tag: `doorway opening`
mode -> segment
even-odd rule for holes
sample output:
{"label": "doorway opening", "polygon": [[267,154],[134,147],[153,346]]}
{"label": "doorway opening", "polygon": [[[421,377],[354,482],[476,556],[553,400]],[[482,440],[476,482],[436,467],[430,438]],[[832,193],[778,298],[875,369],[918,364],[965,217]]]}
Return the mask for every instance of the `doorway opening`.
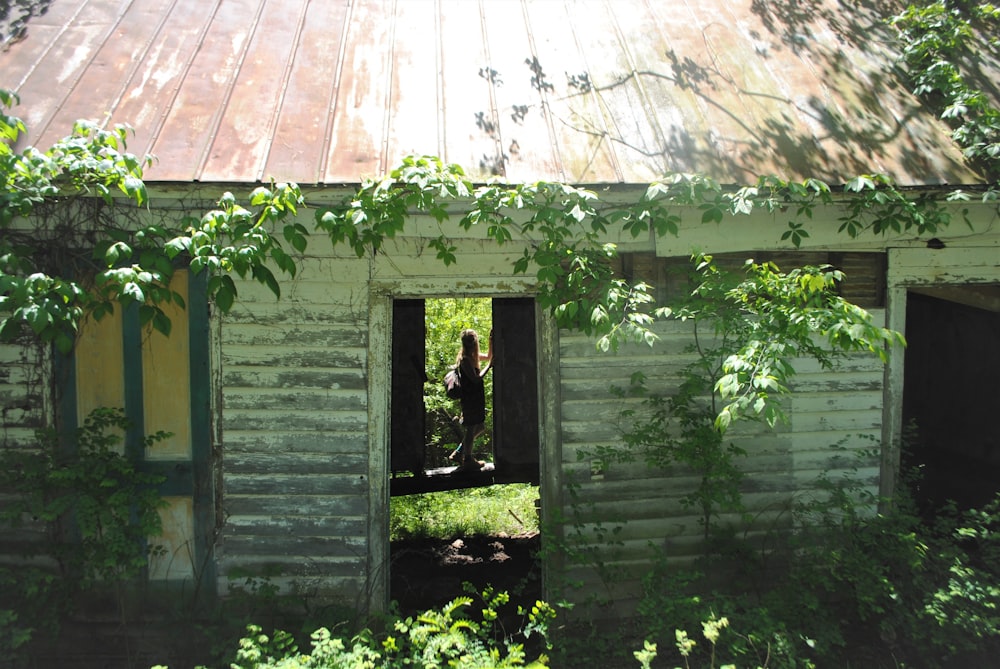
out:
{"label": "doorway opening", "polygon": [[[539,472],[540,454],[535,304],[532,298],[431,298],[393,300],[392,369],[390,389],[390,597],[405,615],[440,606],[466,593],[463,583],[470,583],[480,592],[487,586],[510,593],[513,600],[533,600],[541,597],[539,554]],[[494,338],[493,364],[485,379],[487,406],[486,432],[475,440],[472,454],[485,465],[476,471],[463,471],[448,457],[462,441],[461,403],[446,396],[442,377],[455,364],[462,329],[476,329],[485,354],[491,330]]]}
{"label": "doorway opening", "polygon": [[961,286],[945,288],[912,289],[907,296],[906,333],[908,344],[905,354],[903,413],[904,436],[901,469],[904,481],[910,483],[919,510],[926,518],[947,501],[952,500],[961,508],[978,507],[991,500],[1000,489],[1000,441],[995,426],[995,417],[1000,405],[995,386],[1000,370],[1000,286]]}

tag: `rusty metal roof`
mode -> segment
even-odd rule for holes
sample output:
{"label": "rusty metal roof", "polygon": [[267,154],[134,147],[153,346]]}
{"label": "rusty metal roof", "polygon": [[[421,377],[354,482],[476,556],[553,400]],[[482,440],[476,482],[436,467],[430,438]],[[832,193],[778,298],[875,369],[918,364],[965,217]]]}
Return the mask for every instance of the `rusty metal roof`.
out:
{"label": "rusty metal roof", "polygon": [[770,0],[52,0],[0,54],[0,85],[21,95],[18,113],[30,128],[25,142],[44,147],[67,133],[77,118],[106,119],[135,126],[131,151],[158,157],[146,178],[166,182],[258,182],[273,178],[309,184],[353,183],[388,170],[408,153],[433,154],[464,166],[477,181],[499,174],[511,181],[557,180],[575,183],[645,183],[673,171],[703,172],[725,183],[750,183],[760,174],[822,179],[835,184],[862,172],[886,172],[905,185],[980,182],[951,141],[948,129],[906,91],[879,1]]}

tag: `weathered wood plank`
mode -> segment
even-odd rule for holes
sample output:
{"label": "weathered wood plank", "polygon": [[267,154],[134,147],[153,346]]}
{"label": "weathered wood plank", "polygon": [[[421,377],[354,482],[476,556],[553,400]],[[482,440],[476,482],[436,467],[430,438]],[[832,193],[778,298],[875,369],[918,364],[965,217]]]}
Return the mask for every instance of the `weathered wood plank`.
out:
{"label": "weathered wood plank", "polygon": [[367,403],[367,393],[349,390],[300,389],[291,391],[283,389],[261,388],[247,388],[225,387],[223,391],[223,400],[228,411],[243,410],[271,410],[294,409],[298,411],[309,410],[332,412],[357,412],[365,410]]}
{"label": "weathered wood plank", "polygon": [[220,318],[224,328],[244,324],[273,325],[327,325],[363,327],[368,314],[356,300],[340,302],[331,300],[327,294],[314,303],[299,302],[293,303],[283,300],[265,301],[254,303],[236,302],[230,312]]}
{"label": "weathered wood plank", "polygon": [[337,432],[356,433],[365,431],[366,415],[363,411],[341,411],[337,412],[290,409],[283,410],[266,410],[226,411],[222,418],[223,429],[233,428],[245,430],[259,430],[269,432],[287,431],[291,433],[297,432],[320,431],[330,433],[332,439]]}
{"label": "weathered wood plank", "polygon": [[262,324],[250,323],[230,324],[222,329],[222,345],[227,346],[246,346],[316,348],[362,348],[366,346],[367,337],[365,332],[352,325],[330,324],[305,324],[289,325],[277,323]]}
{"label": "weathered wood plank", "polygon": [[228,387],[287,389],[293,388],[362,391],[367,391],[367,381],[362,370],[354,369],[281,369],[231,366],[223,370],[221,374],[223,386]]}
{"label": "weathered wood plank", "polygon": [[900,284],[964,283],[992,283],[1000,279],[1000,267],[996,264],[1000,249],[995,243],[991,245],[980,242],[975,246],[950,246],[941,249],[917,248],[889,249],[888,278],[891,285]]}
{"label": "weathered wood plank", "polygon": [[329,368],[365,369],[366,350],[362,348],[318,348],[302,349],[291,347],[278,349],[257,346],[231,345],[223,348],[222,355],[223,366],[262,366],[272,368],[290,368],[294,369],[311,368]]}
{"label": "weathered wood plank", "polygon": [[790,419],[794,432],[812,432],[826,430],[852,430],[858,432],[868,432],[877,431],[881,424],[882,417],[880,411],[868,410],[846,410],[833,413],[811,413],[793,414]]}
{"label": "weathered wood plank", "polygon": [[447,266],[435,257],[435,251],[427,245],[431,237],[421,238],[406,238],[398,237],[385,243],[374,263],[372,278],[377,281],[385,281],[397,279],[418,280],[422,277],[470,277],[477,280],[526,278],[526,275],[514,275],[514,264],[522,257],[525,245],[517,243],[511,243],[499,246],[491,240],[465,240],[454,237],[450,238],[455,247],[456,262]]}
{"label": "weathered wood plank", "polygon": [[355,518],[365,518],[364,514],[357,514],[358,502],[353,498],[346,498],[323,493],[313,494],[283,495],[235,494],[227,495],[224,503],[226,511],[238,526],[240,516],[256,517],[261,516],[299,516],[315,522],[323,522],[327,520],[349,522]]}
{"label": "weathered wood plank", "polygon": [[0,434],[0,448],[22,449],[29,450],[36,449],[39,445],[39,441],[37,437],[36,432],[41,426],[42,421],[40,416],[34,416],[32,420],[20,424],[13,422],[14,415],[5,419],[8,424],[3,428],[2,436]]}
{"label": "weathered wood plank", "polygon": [[337,510],[337,515],[315,515],[315,510],[303,508],[301,514],[295,515],[273,513],[269,515],[252,515],[236,514],[230,505],[227,509],[230,513],[226,521],[226,532],[233,535],[276,536],[294,535],[299,536],[339,536],[364,537],[367,525],[366,519],[362,516],[346,516],[342,508]]}
{"label": "weathered wood plank", "polygon": [[[281,576],[266,576],[268,585],[273,586],[283,594],[307,593],[319,601],[348,602],[352,604],[364,605],[359,594],[368,591],[365,576],[352,571],[351,566],[356,565],[356,561],[344,562],[325,561],[312,558],[295,562],[276,563],[267,559],[256,562],[235,562],[221,561],[220,574],[216,586],[220,593],[229,593],[243,589],[247,580],[247,571],[269,574],[277,568]],[[225,575],[231,573],[235,574],[232,580]]]}
{"label": "weathered wood plank", "polygon": [[363,513],[368,484],[368,477],[363,475],[342,475],[308,474],[260,473],[240,474],[225,473],[224,480],[227,493],[233,495],[325,495],[346,497],[353,515]]}
{"label": "weathered wood plank", "polygon": [[856,412],[868,410],[875,412],[881,412],[882,397],[881,389],[871,390],[863,390],[858,387],[845,392],[799,392],[792,395],[788,403],[793,414],[797,418],[803,415],[816,413],[829,414],[844,412]]}
{"label": "weathered wood plank", "polygon": [[225,469],[228,475],[255,474],[266,476],[276,473],[289,474],[325,475],[336,476],[354,474],[365,474],[367,470],[367,458],[365,453],[346,454],[342,453],[335,454],[292,452],[285,451],[280,453],[266,452],[249,453],[243,452],[226,453]]}
{"label": "weathered wood plank", "polygon": [[368,435],[363,432],[289,431],[244,430],[237,427],[225,431],[225,454],[244,452],[253,453],[278,453],[288,451],[303,453],[346,454],[367,454],[369,443]]}
{"label": "weathered wood plank", "polygon": [[[227,535],[223,539],[226,553],[244,556],[269,556],[328,557],[333,556],[358,559],[365,555],[368,543],[366,537],[316,536],[278,536],[254,534],[250,535]],[[362,565],[356,563],[350,571],[360,573]]]}

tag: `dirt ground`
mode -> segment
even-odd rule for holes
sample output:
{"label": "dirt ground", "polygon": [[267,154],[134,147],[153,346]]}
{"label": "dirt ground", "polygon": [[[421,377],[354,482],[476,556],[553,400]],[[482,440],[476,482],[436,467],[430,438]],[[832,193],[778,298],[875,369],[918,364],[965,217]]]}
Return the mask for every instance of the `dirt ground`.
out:
{"label": "dirt ground", "polygon": [[410,615],[432,608],[439,608],[458,596],[468,594],[463,588],[463,582],[471,583],[479,593],[488,585],[499,591],[509,592],[512,601],[532,603],[541,597],[541,581],[537,555],[540,544],[540,535],[536,534],[521,536],[475,536],[446,540],[419,540],[394,542],[391,547],[390,586],[392,599],[398,602],[401,614]]}

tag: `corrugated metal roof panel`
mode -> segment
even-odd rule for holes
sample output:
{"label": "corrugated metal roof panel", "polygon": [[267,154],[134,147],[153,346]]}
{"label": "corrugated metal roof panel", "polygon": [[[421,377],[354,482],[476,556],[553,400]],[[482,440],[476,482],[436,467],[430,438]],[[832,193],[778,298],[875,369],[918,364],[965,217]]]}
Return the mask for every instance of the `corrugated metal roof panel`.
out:
{"label": "corrugated metal roof panel", "polygon": [[860,172],[883,170],[905,185],[981,182],[965,164],[946,127],[908,93],[895,65],[890,29],[872,6],[856,3],[848,13],[834,0],[811,2],[807,12],[791,2],[564,0],[54,0],[46,13],[29,20],[27,34],[0,52],[0,85],[20,93],[23,106],[15,110],[29,125],[27,142],[47,147],[81,117],[131,123],[137,131],[131,150],[158,156],[146,177],[159,181],[256,182],[273,178],[306,184],[351,183],[386,171],[408,153],[430,153],[460,164],[479,181],[498,174],[512,181],[559,180],[580,183],[644,183],[673,171],[701,172],[727,183],[747,183],[763,173],[840,182]]}
{"label": "corrugated metal roof panel", "polygon": [[347,24],[342,38],[344,45],[341,58],[341,71],[336,92],[336,101],[332,111],[332,140],[327,148],[326,164],[320,179],[325,182],[357,182],[360,176],[370,176],[381,173],[386,169],[383,148],[385,144],[385,129],[390,92],[392,44],[394,25],[391,0],[374,0],[353,4],[350,20]]}
{"label": "corrugated metal roof panel", "polygon": [[294,59],[290,61],[280,109],[281,113],[276,120],[273,137],[266,162],[257,176],[259,181],[270,177],[281,180],[315,183],[321,181],[330,145],[330,122],[335,111],[334,105],[340,74],[341,53],[343,44],[344,26],[350,15],[350,8],[342,2],[311,2],[305,9],[299,30]]}

